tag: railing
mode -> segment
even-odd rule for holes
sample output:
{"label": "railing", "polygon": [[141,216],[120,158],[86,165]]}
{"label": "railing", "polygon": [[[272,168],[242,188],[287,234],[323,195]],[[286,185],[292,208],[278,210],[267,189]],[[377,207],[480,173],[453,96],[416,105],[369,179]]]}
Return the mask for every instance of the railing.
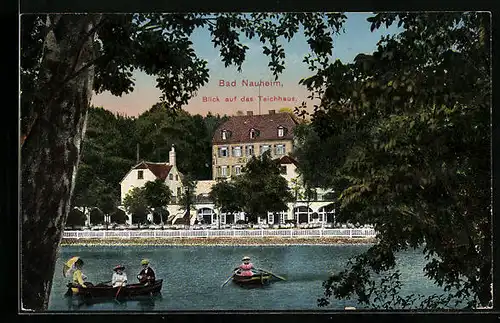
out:
{"label": "railing", "polygon": [[72,239],[113,238],[120,238],[124,239],[135,238],[188,238],[211,237],[328,237],[351,238],[364,238],[375,237],[376,233],[373,228],[362,228],[358,229],[248,229],[240,230],[236,229],[214,230],[124,230],[90,231],[63,231],[63,239],[74,238]]}

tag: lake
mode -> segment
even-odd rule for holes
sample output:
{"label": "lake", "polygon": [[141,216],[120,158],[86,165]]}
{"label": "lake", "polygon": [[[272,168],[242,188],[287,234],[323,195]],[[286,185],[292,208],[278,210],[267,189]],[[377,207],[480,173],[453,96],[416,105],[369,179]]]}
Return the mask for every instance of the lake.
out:
{"label": "lake", "polygon": [[[317,307],[317,299],[323,296],[322,282],[326,280],[331,272],[341,270],[349,258],[367,249],[368,245],[298,245],[294,246],[100,246],[96,247],[74,246],[65,246],[60,249],[55,272],[48,310],[61,311],[175,311],[198,310],[323,310],[342,309],[346,306],[359,306],[356,301],[331,299],[331,304],[328,308]],[[97,304],[77,306],[75,301],[69,302],[63,295],[67,289],[66,285],[69,279],[62,276],[62,264],[73,256],[80,256],[85,262],[83,270],[89,281],[95,283],[111,280],[113,266],[122,264],[126,267],[129,283],[136,282],[136,276],[140,270],[140,260],[145,257],[149,259],[158,279],[164,279],[161,296],[151,299],[150,297],[121,303],[113,301]],[[423,271],[424,257],[417,251],[409,251],[398,254],[398,268],[402,271],[403,293],[441,294],[441,290],[424,277]],[[278,275],[285,277],[288,281],[278,281],[262,288],[243,288],[231,283],[221,288],[222,283],[229,277],[244,255],[250,256],[255,267],[266,269]]]}

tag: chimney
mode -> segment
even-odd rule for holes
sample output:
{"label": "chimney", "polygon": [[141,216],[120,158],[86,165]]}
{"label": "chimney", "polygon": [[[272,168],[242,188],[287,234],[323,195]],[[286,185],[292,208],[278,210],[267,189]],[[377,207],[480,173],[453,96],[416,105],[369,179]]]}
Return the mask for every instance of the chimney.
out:
{"label": "chimney", "polygon": [[247,116],[252,116],[253,115],[253,111],[247,111]]}
{"label": "chimney", "polygon": [[139,152],[140,146],[140,145],[141,144],[137,143],[136,150],[136,161],[138,165],[140,158]]}
{"label": "chimney", "polygon": [[172,147],[170,152],[169,153],[169,165],[175,166],[176,162],[176,155],[174,146],[172,143]]}
{"label": "chimney", "polygon": [[275,114],[275,110],[269,110],[269,114],[271,115]]}

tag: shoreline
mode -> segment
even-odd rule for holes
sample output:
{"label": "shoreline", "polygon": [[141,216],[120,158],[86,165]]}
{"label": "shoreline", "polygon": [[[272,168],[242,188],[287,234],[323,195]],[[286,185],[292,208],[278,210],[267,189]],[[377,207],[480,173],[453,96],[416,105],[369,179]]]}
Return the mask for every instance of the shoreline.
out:
{"label": "shoreline", "polygon": [[327,237],[265,237],[259,238],[253,237],[251,238],[219,237],[182,238],[177,237],[173,238],[106,238],[102,239],[94,238],[63,238],[60,246],[120,246],[124,245],[157,246],[260,246],[267,245],[271,246],[302,245],[335,245],[372,244],[376,243],[376,239],[371,237],[369,238],[349,238]]}

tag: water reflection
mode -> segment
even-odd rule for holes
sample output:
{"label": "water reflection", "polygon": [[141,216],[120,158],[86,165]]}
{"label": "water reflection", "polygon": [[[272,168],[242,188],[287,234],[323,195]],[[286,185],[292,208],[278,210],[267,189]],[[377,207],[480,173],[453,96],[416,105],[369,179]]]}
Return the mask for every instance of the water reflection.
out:
{"label": "water reflection", "polygon": [[97,298],[84,298],[76,296],[65,296],[68,310],[73,311],[80,311],[100,309],[101,308],[114,311],[123,311],[129,308],[132,310],[151,311],[158,310],[157,303],[163,300],[161,293],[157,294],[152,296],[137,296],[121,299]]}

